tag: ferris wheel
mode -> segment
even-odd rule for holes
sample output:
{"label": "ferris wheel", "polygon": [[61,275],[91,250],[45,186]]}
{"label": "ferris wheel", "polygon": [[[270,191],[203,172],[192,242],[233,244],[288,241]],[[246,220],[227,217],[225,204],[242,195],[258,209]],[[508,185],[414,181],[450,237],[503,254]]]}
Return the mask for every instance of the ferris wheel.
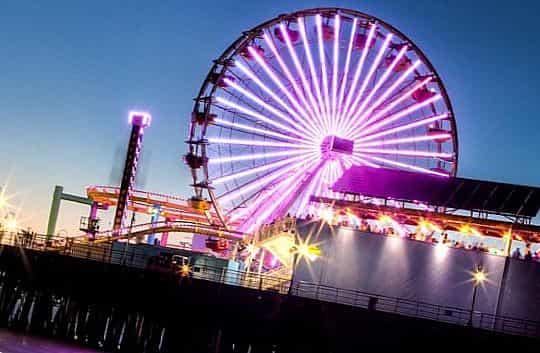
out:
{"label": "ferris wheel", "polygon": [[330,188],[344,171],[355,164],[375,168],[394,168],[446,177],[456,174],[458,159],[458,145],[456,125],[450,101],[439,75],[425,56],[407,37],[390,25],[376,18],[353,10],[334,8],[318,8],[279,16],[243,33],[214,63],[196,98],[192,117],[186,162],[191,169],[196,197],[200,200],[208,199],[224,225],[250,232],[258,225],[289,213],[301,216],[312,211],[311,196],[337,197]]}

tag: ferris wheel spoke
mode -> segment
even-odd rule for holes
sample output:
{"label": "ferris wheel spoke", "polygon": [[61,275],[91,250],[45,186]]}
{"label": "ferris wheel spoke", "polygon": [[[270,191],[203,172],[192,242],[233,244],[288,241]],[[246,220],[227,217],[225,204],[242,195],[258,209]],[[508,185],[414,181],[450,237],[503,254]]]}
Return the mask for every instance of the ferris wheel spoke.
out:
{"label": "ferris wheel spoke", "polygon": [[302,116],[302,118],[295,116],[300,123],[310,130],[315,133],[320,132],[309,125],[310,117],[309,113],[303,108],[298,101],[283,84],[274,71],[259,54],[258,52],[251,47],[250,46],[248,50],[265,72],[279,89],[280,89],[282,93],[286,95],[288,99],[294,107]]}
{"label": "ferris wheel spoke", "polygon": [[[383,123],[388,117],[383,117],[394,108],[408,99],[411,98],[414,93],[426,85],[432,80],[431,76],[425,78],[410,89],[403,93],[398,97],[392,100],[379,111],[372,116],[361,124],[358,128],[352,129],[349,135],[352,136],[360,136],[363,134],[369,134],[369,132],[373,131],[387,124],[388,123]],[[420,102],[410,106],[420,105],[420,108],[424,106],[423,103],[425,102]],[[429,102],[432,103],[442,97],[434,98],[437,96],[432,97],[433,101]],[[370,126],[373,123],[382,118],[380,121]],[[390,115],[390,117],[394,116],[400,112]],[[388,122],[395,121],[392,120]],[[397,117],[400,118],[401,116]]]}
{"label": "ferris wheel spoke", "polygon": [[[311,89],[311,86],[307,80],[304,72],[290,38],[286,28],[284,24],[280,22],[280,30],[292,59],[295,67],[300,77],[304,89],[307,93],[308,98],[311,104],[313,111],[317,112],[318,108],[317,102],[316,102]],[[322,110],[317,113],[322,114]]]}
{"label": "ferris wheel spoke", "polygon": [[228,157],[210,158],[208,162],[210,164],[220,164],[233,162],[254,160],[288,156],[297,155],[307,153],[303,150],[289,150],[274,152],[262,153],[258,153]]}
{"label": "ferris wheel spoke", "polygon": [[341,113],[342,113],[341,109],[343,102],[346,84],[350,68],[350,64],[353,46],[355,35],[356,37],[356,30],[358,23],[358,19],[356,16],[353,21],[348,46],[345,63],[342,80],[339,92],[339,95],[337,103],[336,122],[337,120],[338,126],[341,122]]}
{"label": "ferris wheel spoke", "polygon": [[308,161],[308,162],[313,160],[317,157],[313,156],[307,158],[303,159],[299,162],[279,168],[276,170],[268,172],[260,177],[250,180],[217,197],[222,202],[227,202],[237,198],[265,185],[280,177],[285,174],[290,172],[300,167]]}
{"label": "ferris wheel spoke", "polygon": [[366,147],[378,147],[376,146],[403,144],[419,142],[427,141],[446,140],[452,138],[452,135],[448,133],[440,133],[442,134],[425,135],[421,135],[402,138],[393,139],[387,140],[379,140],[368,142],[361,142],[357,145],[363,148]]}
{"label": "ferris wheel spoke", "polygon": [[[259,193],[251,196],[258,196],[253,202],[240,211],[235,213],[231,218],[231,220],[236,220],[249,214],[252,217],[245,217],[253,219],[254,213],[258,210],[264,208],[269,209],[272,205],[265,206],[265,203],[274,195],[279,194],[278,191],[282,189],[286,190],[290,190],[291,187],[295,180],[298,181],[298,177],[311,168],[315,161],[311,160],[312,161],[304,161],[303,166],[297,168],[293,174],[289,176],[285,176],[272,183],[272,192],[266,188]],[[281,195],[287,196],[287,192],[282,192]],[[273,202],[273,206],[277,206],[277,202]]]}
{"label": "ferris wheel spoke", "polygon": [[320,14],[316,14],[316,26],[317,32],[318,48],[320,65],[322,81],[323,86],[322,89],[324,101],[324,114],[329,121],[328,128],[332,130],[332,122],[330,104],[329,93],[328,76],[326,64],[326,60],[325,49],[322,30],[322,19]]}
{"label": "ferris wheel spoke", "polygon": [[445,113],[414,121],[403,125],[402,125],[386,130],[381,131],[367,136],[361,137],[354,142],[359,144],[363,142],[372,140],[378,137],[386,136],[392,134],[399,132],[408,130],[413,129],[420,126],[424,126],[432,123],[438,121],[445,119],[449,117],[449,113]]}
{"label": "ferris wheel spoke", "polygon": [[[367,74],[364,78],[361,86],[357,94],[355,94],[356,98],[345,113],[343,120],[346,127],[351,123],[350,119],[350,115],[354,112],[359,102],[363,97],[365,91],[375,71],[379,66],[381,60],[393,37],[393,33],[389,33],[386,37],[375,58],[370,67]],[[354,92],[350,92],[350,94],[354,94]]]}
{"label": "ferris wheel spoke", "polygon": [[360,78],[369,49],[369,47],[374,39],[374,34],[376,29],[376,25],[372,24],[369,31],[362,53],[357,65],[355,72],[353,76],[353,80],[346,96],[345,103],[341,112],[339,120],[344,124],[343,117],[347,115],[348,109],[354,94],[356,88]]}
{"label": "ferris wheel spoke", "polygon": [[275,116],[280,118],[291,126],[301,131],[303,128],[281,111],[263,101],[263,100],[255,95],[251,92],[241,87],[230,79],[226,78],[224,81],[231,87],[257,104],[265,109],[269,111]]}
{"label": "ferris wheel spoke", "polygon": [[241,139],[237,139],[214,137],[209,137],[208,142],[216,144],[240,145],[251,146],[275,147],[294,148],[308,150],[315,150],[318,148],[311,145],[299,144],[295,144],[287,142],[269,141],[248,139],[248,140]]}
{"label": "ferris wheel spoke", "polygon": [[[287,199],[291,197],[291,192],[295,191],[302,186],[303,180],[302,176],[310,171],[308,170],[312,168],[314,163],[298,171],[292,176],[280,183],[272,195],[280,195],[277,199],[267,198],[258,209],[263,211],[259,214],[254,214],[255,222],[248,228],[248,232],[252,231],[254,227],[258,226],[272,215],[278,207],[282,207],[282,205]],[[276,191],[281,190],[281,193]]]}
{"label": "ferris wheel spoke", "polygon": [[[297,21],[301,37],[306,58],[307,58],[308,64],[311,80],[314,86],[318,101],[317,107],[319,111],[324,112],[324,102],[322,96],[319,80],[315,67],[309,44],[309,39],[308,39],[303,18],[299,17]],[[328,129],[328,121],[324,118],[324,114],[318,114],[314,120],[320,125],[322,130],[325,131]]]}
{"label": "ferris wheel spoke", "polygon": [[307,99],[292,74],[288,67],[281,56],[269,34],[266,32],[264,32],[263,36],[266,43],[271,50],[275,57],[281,69],[289,81],[293,88],[293,89],[304,105],[306,109],[310,114],[313,120],[316,121],[318,114],[314,108],[308,103]]}
{"label": "ferris wheel spoke", "polygon": [[[381,95],[361,116],[357,117],[360,114],[355,114],[352,119],[354,122],[349,130],[353,131],[355,129],[360,126],[364,126],[370,123],[370,119],[366,120],[369,115],[376,109],[383,104],[390,94],[392,94],[405,80],[420,64],[421,62],[418,60],[407,70]],[[364,121],[365,125],[361,125]]]}
{"label": "ferris wheel spoke", "polygon": [[411,105],[406,108],[399,111],[381,120],[377,123],[359,131],[358,134],[360,140],[363,140],[363,136],[372,136],[375,134],[371,134],[382,127],[394,122],[410,114],[415,112],[424,107],[429,105],[443,97],[439,94],[438,94],[422,102]]}
{"label": "ferris wheel spoke", "polygon": [[302,132],[291,128],[291,127],[284,125],[264,115],[254,111],[236,103],[230,101],[222,97],[216,97],[216,102],[222,104],[227,107],[234,109],[236,111],[264,122],[277,128],[281,130],[281,131],[285,131],[300,138],[301,141],[308,141],[309,137],[305,136]]}
{"label": "ferris wheel spoke", "polygon": [[231,180],[240,178],[251,175],[268,170],[286,165],[305,158],[305,155],[295,157],[287,158],[272,162],[260,165],[254,168],[250,168],[246,169],[230,174],[219,177],[211,181],[214,184],[220,184]]}
{"label": "ferris wheel spoke", "polygon": [[377,154],[385,154],[398,155],[412,157],[435,158],[450,158],[454,155],[450,153],[440,152],[435,152],[412,150],[389,149],[371,148],[356,148],[355,151],[360,153]]}
{"label": "ferris wheel spoke", "polygon": [[368,155],[362,154],[358,154],[362,157],[380,162],[381,163],[391,165],[400,168],[428,174],[436,175],[446,177],[450,175],[443,173],[439,172],[425,168],[405,163],[387,159],[385,158]]}
{"label": "ferris wheel spoke", "polygon": [[308,187],[304,193],[304,195],[300,202],[300,203],[297,209],[297,216],[300,216],[304,211],[309,202],[311,196],[316,186],[318,185],[322,175],[324,168],[324,164],[315,174],[312,179]]}
{"label": "ferris wheel spoke", "polygon": [[[369,94],[362,100],[362,104],[360,106],[357,110],[350,113],[351,116],[344,119],[348,122],[346,130],[347,130],[361,123],[368,115],[376,106],[375,104],[382,102],[385,98],[381,99],[379,98],[366,112],[365,109],[371,100],[381,87],[387,80],[397,64],[401,61],[408,49],[409,49],[407,45],[404,45],[399,52],[390,65],[386,69],[383,74],[372,89],[371,89]],[[401,75],[399,80],[397,80],[398,84],[397,85],[393,85],[380,97],[385,97],[392,92],[390,90],[398,86],[406,77],[406,75]]]}
{"label": "ferris wheel spoke", "polygon": [[246,125],[239,123],[233,122],[219,118],[215,118],[213,124],[213,125],[228,128],[232,130],[246,134],[246,133],[250,132],[262,137],[268,138],[277,141],[289,140],[292,141],[298,141],[298,138],[293,136],[283,134],[273,131],[266,129],[258,128],[251,126]]}
{"label": "ferris wheel spoke", "polygon": [[335,25],[334,36],[333,59],[332,89],[332,116],[334,124],[333,130],[337,129],[337,83],[339,72],[338,68],[339,62],[339,54],[340,32],[341,31],[340,24],[340,16],[335,14],[334,27]]}
{"label": "ferris wheel spoke", "polygon": [[[316,135],[318,131],[314,131],[311,126],[305,123],[305,120],[303,119],[287,104],[274,92],[266,85],[262,82],[258,76],[250,70],[237,60],[235,63],[236,67],[237,67],[256,83],[262,90],[272,97],[272,99],[276,102],[282,107],[292,116],[296,119],[296,121],[302,124],[304,128],[310,130],[312,134]],[[255,50],[252,52],[256,54]]]}

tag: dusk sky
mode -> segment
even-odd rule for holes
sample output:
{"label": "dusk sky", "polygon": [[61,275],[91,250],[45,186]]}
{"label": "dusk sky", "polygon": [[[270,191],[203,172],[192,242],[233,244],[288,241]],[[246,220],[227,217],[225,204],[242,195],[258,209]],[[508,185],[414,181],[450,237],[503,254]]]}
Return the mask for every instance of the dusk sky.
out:
{"label": "dusk sky", "polygon": [[[127,143],[129,132],[126,115],[130,109],[148,110],[155,117],[145,136],[144,188],[148,190],[191,197],[189,172],[182,161],[193,100],[213,60],[244,31],[280,14],[296,10],[321,6],[339,6],[358,10],[380,18],[402,31],[420,47],[434,65],[446,86],[456,114],[459,140],[459,176],[540,186],[540,120],[537,106],[540,94],[540,4],[536,1],[453,1],[413,0],[317,1],[251,1],[239,0],[217,1],[119,1],[51,1],[3,0],[0,16],[0,185],[9,181],[9,193],[16,193],[13,203],[20,205],[23,224],[44,233],[54,184],[64,185],[66,192],[83,195],[86,185],[108,185],[114,163],[123,163],[116,156],[119,148]],[[80,216],[88,213],[84,207],[64,204],[58,229],[77,230]]]}

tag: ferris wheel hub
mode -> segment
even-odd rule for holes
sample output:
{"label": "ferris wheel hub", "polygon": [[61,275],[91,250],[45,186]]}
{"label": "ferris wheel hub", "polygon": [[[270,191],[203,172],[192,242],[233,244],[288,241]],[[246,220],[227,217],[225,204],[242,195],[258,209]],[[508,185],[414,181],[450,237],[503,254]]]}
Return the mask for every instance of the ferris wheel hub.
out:
{"label": "ferris wheel hub", "polygon": [[333,159],[342,155],[352,155],[354,148],[354,141],[342,138],[335,136],[331,135],[324,138],[321,144],[321,153],[325,159]]}

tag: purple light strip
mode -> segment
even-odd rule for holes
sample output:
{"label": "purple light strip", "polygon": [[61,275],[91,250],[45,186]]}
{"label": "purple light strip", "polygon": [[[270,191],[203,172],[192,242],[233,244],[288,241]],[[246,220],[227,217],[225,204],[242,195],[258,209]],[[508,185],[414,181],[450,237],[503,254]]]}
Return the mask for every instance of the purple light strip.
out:
{"label": "purple light strip", "polygon": [[[318,100],[318,108],[320,112],[324,111],[324,102],[321,93],[321,89],[318,76],[316,72],[314,63],[313,59],[309,45],[309,41],[306,33],[304,21],[302,17],[298,17],[297,21],[302,39],[302,41],[308,64],[312,81],[314,85]],[[320,125],[323,131],[328,131],[329,128],[328,123],[323,116],[325,114],[318,114],[314,121]]]}
{"label": "purple light strip", "polygon": [[300,156],[283,159],[278,161],[266,164],[261,165],[257,167],[245,170],[235,173],[223,176],[212,180],[212,184],[220,184],[227,181],[246,176],[254,174],[260,172],[285,165],[299,160],[306,159],[306,156],[302,155]]}
{"label": "purple light strip", "polygon": [[[282,93],[286,95],[289,100],[300,114],[304,117],[305,123],[313,120],[313,114],[311,110],[309,112],[305,109],[302,106],[290,91],[284,85],[272,69],[268,65],[264,59],[260,56],[258,52],[251,47],[248,48],[250,52],[265,72],[278,87]],[[284,64],[280,57],[279,56],[277,61]],[[290,71],[287,71],[289,75],[290,75]],[[320,131],[320,129],[317,130]]]}
{"label": "purple light strip", "polygon": [[376,123],[364,129],[358,133],[359,137],[368,135],[372,132],[378,130],[378,129],[395,121],[432,103],[443,97],[439,94],[438,94],[422,102],[414,104],[396,113],[391,115]]}
{"label": "purple light strip", "polygon": [[321,73],[323,84],[323,95],[325,103],[325,111],[324,113],[329,120],[329,126],[332,130],[331,112],[329,94],[328,76],[327,72],[326,63],[326,57],[324,47],[323,37],[322,30],[322,19],[320,14],[316,14],[316,22],[317,34],[319,53],[319,58],[321,66]]}
{"label": "purple light strip", "polygon": [[[356,107],[361,99],[374,73],[376,69],[379,65],[381,60],[393,37],[393,33],[389,33],[386,38],[378,52],[376,57],[369,69],[368,73],[364,79],[362,83],[361,87],[359,91],[356,95],[356,97],[353,103],[345,113],[345,121],[350,120],[351,114],[355,112]],[[350,122],[346,122],[347,126],[351,123]]]}
{"label": "purple light strip", "polygon": [[228,157],[214,158],[210,158],[208,162],[210,164],[219,164],[231,162],[262,159],[277,157],[289,156],[294,155],[304,154],[307,152],[304,150],[287,150],[283,151],[266,153],[259,153],[253,154]]}
{"label": "purple light strip", "polygon": [[435,152],[422,151],[410,150],[388,149],[368,148],[359,148],[354,151],[362,153],[385,154],[389,154],[406,156],[415,157],[440,158],[449,158],[453,157],[453,153]]}
{"label": "purple light strip", "polygon": [[239,197],[247,193],[280,177],[285,174],[302,166],[307,162],[309,163],[315,160],[318,157],[312,156],[301,160],[300,162],[294,163],[285,167],[278,168],[277,170],[268,175],[264,177],[259,179],[257,178],[245,184],[240,188],[232,192],[226,193],[218,197],[218,200],[223,203],[230,201]]}
{"label": "purple light strip", "polygon": [[223,125],[241,130],[249,131],[265,135],[274,136],[280,138],[294,141],[298,141],[298,138],[291,136],[264,129],[257,128],[250,126],[238,123],[231,122],[220,118],[215,118],[214,121],[218,124]]}
{"label": "purple light strip", "polygon": [[343,101],[344,97],[344,93],[347,80],[350,67],[351,55],[355,36],[358,19],[355,17],[353,21],[350,36],[348,47],[345,64],[344,73],[340,90],[339,97],[337,104],[339,111],[337,116],[338,120],[341,119]]}
{"label": "purple light strip", "polygon": [[[402,58],[405,54],[408,49],[408,45],[404,45],[395,58],[392,62],[390,66],[388,66],[383,74],[380,78],[367,96],[362,101],[362,103],[359,108],[355,111],[351,111],[350,116],[345,118],[349,120],[346,129],[347,130],[351,129],[351,125],[354,126],[358,124],[365,119],[365,117],[369,114],[369,110],[364,113],[364,110],[373,97],[378,91],[380,88],[386,81],[396,65]],[[372,107],[371,111],[376,108]],[[382,96],[387,93],[385,92]]]}
{"label": "purple light strip", "polygon": [[[360,126],[357,130],[363,130],[367,126],[389,112],[395,107],[411,97],[413,93],[425,85],[429,83],[432,79],[432,77],[427,77],[420,82],[415,85],[404,93],[399,96],[398,98],[393,100],[381,110],[375,114]],[[348,134],[353,136],[353,134]]]}
{"label": "purple light strip", "polygon": [[295,79],[292,75],[288,67],[285,63],[279,52],[275,46],[269,34],[266,31],[263,36],[267,44],[271,50],[278,62],[281,68],[285,74],[287,78],[293,87],[296,94],[300,99],[304,105],[304,106],[309,112],[312,118],[312,119],[316,120],[318,116],[318,113],[312,109],[310,105],[306,99],[303,92],[300,88]]}
{"label": "purple light strip", "polygon": [[322,173],[323,170],[325,166],[323,164],[320,169],[317,171],[305,192],[303,197],[298,207],[297,208],[297,216],[300,216],[306,207],[309,202],[310,197],[314,190],[321,177]]}
{"label": "purple light strip", "polygon": [[260,80],[252,71],[247,68],[239,61],[235,61],[235,66],[237,67],[256,83],[259,87],[267,93],[280,105],[292,116],[308,130],[309,130],[312,135],[312,137],[320,134],[320,132],[313,130],[313,127],[307,124],[306,124],[305,120],[300,117],[296,112]]}
{"label": "purple light strip", "polygon": [[318,146],[313,145],[301,144],[296,144],[284,142],[265,141],[255,140],[232,139],[226,138],[210,137],[207,141],[211,143],[222,144],[242,145],[255,146],[278,147],[293,147],[293,148],[317,150]]}
{"label": "purple light strip", "polygon": [[[246,96],[254,102],[260,106],[266,109],[275,115],[288,123],[292,126],[301,131],[305,130],[293,120],[283,113],[277,109],[270,105],[266,103],[261,99],[252,93],[245,89],[241,87],[237,84],[231,80],[225,77],[224,81],[231,87],[242,94],[242,95]],[[307,134],[302,136],[307,137]]]}
{"label": "purple light strip", "polygon": [[335,131],[337,127],[337,82],[338,76],[339,54],[340,28],[340,16],[335,14],[334,25],[335,29],[334,34],[333,60],[332,88],[332,117],[334,124],[333,131]]}
{"label": "purple light strip", "polygon": [[376,26],[375,24],[372,24],[365,44],[354,75],[352,84],[348,91],[347,98],[346,98],[342,113],[339,120],[343,122],[343,117],[347,115],[348,108],[354,95],[355,90],[357,85],[367,56],[369,45],[373,39],[373,36],[375,32]]}
{"label": "purple light strip", "polygon": [[255,118],[265,122],[270,125],[272,125],[282,130],[282,131],[286,131],[294,135],[300,137],[301,141],[306,141],[306,137],[300,134],[294,129],[288,126],[284,125],[261,114],[239,105],[226,99],[222,97],[216,97],[217,102],[226,106],[234,109],[244,114]]}
{"label": "purple light strip", "polygon": [[386,140],[382,140],[374,141],[366,143],[359,143],[358,145],[361,147],[370,147],[386,145],[399,144],[403,144],[417,142],[426,141],[430,141],[438,139],[447,139],[452,137],[452,135],[447,133],[442,134],[426,135],[408,137],[406,138],[401,138]]}
{"label": "purple light strip", "polygon": [[259,208],[264,210],[261,214],[257,216],[257,219],[250,229],[250,230],[254,230],[252,228],[265,222],[267,219],[284,200],[288,197],[290,197],[290,192],[298,188],[298,187],[303,181],[302,175],[308,173],[308,169],[312,168],[314,166],[312,164],[307,167],[309,168],[301,169],[290,178],[281,183],[276,191],[282,188],[284,188],[288,191],[279,193],[277,192],[271,193],[275,195],[277,194],[281,196],[277,199],[271,199],[266,203]]}
{"label": "purple light strip", "polygon": [[448,117],[448,113],[442,114],[423,119],[419,120],[403,125],[376,133],[368,136],[362,137],[355,141],[355,143],[359,143],[365,141],[373,140],[374,138],[388,135],[394,133],[414,128],[420,126],[427,125],[433,122],[444,119]]}
{"label": "purple light strip", "polygon": [[[366,119],[376,108],[380,106],[389,95],[412,73],[422,61],[418,60],[396,80],[392,86],[387,89],[368,109],[357,119],[355,115],[352,120],[356,122],[351,126],[350,130],[353,131],[360,125],[360,130],[371,122],[377,119],[378,113],[374,116],[366,121]],[[365,121],[361,126],[360,124]],[[431,80],[431,78],[428,79]]]}
{"label": "purple light strip", "polygon": [[[291,176],[287,177],[282,180],[278,182],[277,186],[272,190],[275,192],[269,192],[270,190],[267,191],[266,194],[261,195],[252,203],[247,207],[233,214],[230,220],[234,221],[240,218],[245,215],[253,212],[260,208],[258,204],[261,204],[273,195],[275,195],[278,190],[284,187],[290,188],[291,183],[298,176],[306,171],[312,166],[313,162],[305,161],[303,162],[304,166],[302,167],[298,167],[296,173]],[[287,195],[285,192],[282,194]]]}
{"label": "purple light strip", "polygon": [[307,80],[295,50],[292,44],[288,33],[283,23],[280,23],[280,28],[283,38],[284,38],[290,54],[292,58],[297,71],[299,74],[304,88],[307,92],[308,98],[311,103],[314,110],[316,110],[317,106],[315,99],[311,90],[311,86]]}
{"label": "purple light strip", "polygon": [[428,169],[408,164],[395,161],[384,158],[360,154],[360,156],[377,161],[383,163],[406,169],[412,170],[424,173],[436,175],[445,177],[449,177],[449,175],[444,173],[442,173]]}

